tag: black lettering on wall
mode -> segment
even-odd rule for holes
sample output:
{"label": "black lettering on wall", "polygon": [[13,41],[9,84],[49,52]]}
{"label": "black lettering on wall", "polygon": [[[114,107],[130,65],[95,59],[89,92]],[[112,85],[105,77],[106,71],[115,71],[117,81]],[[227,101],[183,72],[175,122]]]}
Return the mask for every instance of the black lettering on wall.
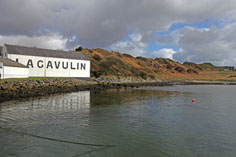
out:
{"label": "black lettering on wall", "polygon": [[55,61],[55,63],[54,61],[56,69],[59,69],[61,61],[60,63],[60,61],[58,62]]}
{"label": "black lettering on wall", "polygon": [[80,64],[81,63],[77,63],[77,70],[79,70]]}
{"label": "black lettering on wall", "polygon": [[30,67],[33,68],[33,63],[31,59],[29,59],[26,66],[30,68]]}
{"label": "black lettering on wall", "polygon": [[51,61],[48,61],[47,66],[47,70],[50,66],[51,69],[53,69],[53,66]]}
{"label": "black lettering on wall", "polygon": [[43,61],[42,60],[38,60],[37,65],[38,68],[43,68]]}
{"label": "black lettering on wall", "polygon": [[86,70],[86,63],[81,63],[81,70]]}
{"label": "black lettering on wall", "polygon": [[71,69],[74,70],[77,68],[73,67],[73,63],[71,61]]}
{"label": "black lettering on wall", "polygon": [[68,69],[68,62],[66,62],[66,66],[65,67],[65,62],[62,62],[62,65],[63,69]]}

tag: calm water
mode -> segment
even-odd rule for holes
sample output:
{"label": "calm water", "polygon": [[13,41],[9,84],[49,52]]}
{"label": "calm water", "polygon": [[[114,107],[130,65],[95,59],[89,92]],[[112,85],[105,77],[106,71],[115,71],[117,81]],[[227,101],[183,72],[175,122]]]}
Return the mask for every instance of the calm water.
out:
{"label": "calm water", "polygon": [[[136,89],[109,90],[97,93],[90,93],[89,91],[38,98],[2,103],[0,109],[0,156],[58,156],[102,156],[126,157],[161,156],[210,156],[214,157],[219,156],[236,156],[236,86],[209,86],[184,86],[162,87],[152,87]],[[114,147],[92,146],[62,142],[64,141],[106,145],[114,145]],[[196,104],[191,103],[192,98],[196,98]]]}

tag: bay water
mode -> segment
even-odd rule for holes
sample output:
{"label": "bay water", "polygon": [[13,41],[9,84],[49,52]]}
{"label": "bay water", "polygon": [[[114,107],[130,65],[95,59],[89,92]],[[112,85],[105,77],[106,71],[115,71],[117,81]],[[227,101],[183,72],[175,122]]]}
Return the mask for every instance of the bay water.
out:
{"label": "bay water", "polygon": [[[221,156],[236,156],[236,86],[225,85],[188,85],[186,86],[152,87],[146,87],[134,89],[114,89],[97,92],[83,91],[74,93],[53,95],[45,97],[39,97],[6,102],[0,104],[0,156],[47,156],[52,157],[69,156],[73,157],[80,156],[136,157],[175,156],[210,156],[214,157]],[[195,103],[191,103],[193,98],[195,98]]]}

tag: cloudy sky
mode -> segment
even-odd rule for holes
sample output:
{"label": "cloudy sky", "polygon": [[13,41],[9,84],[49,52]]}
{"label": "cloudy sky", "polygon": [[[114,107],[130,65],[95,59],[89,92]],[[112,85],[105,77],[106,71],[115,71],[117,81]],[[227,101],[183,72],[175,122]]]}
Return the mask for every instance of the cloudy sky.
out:
{"label": "cloudy sky", "polygon": [[188,61],[200,63],[205,62],[211,62],[217,65],[236,65],[236,0],[206,0],[202,1],[198,0],[0,0],[0,46],[5,43],[12,44],[32,46],[55,49],[63,49],[70,50],[80,45],[89,48],[103,48],[124,53],[128,53],[135,56],[158,57],[165,57],[173,59],[180,62]]}

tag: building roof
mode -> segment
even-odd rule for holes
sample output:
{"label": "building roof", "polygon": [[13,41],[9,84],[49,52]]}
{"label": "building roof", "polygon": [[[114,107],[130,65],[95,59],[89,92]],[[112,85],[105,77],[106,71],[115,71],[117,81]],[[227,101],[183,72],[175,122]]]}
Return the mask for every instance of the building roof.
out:
{"label": "building roof", "polygon": [[22,55],[35,56],[50,57],[57,58],[74,59],[85,60],[89,60],[89,59],[85,54],[78,52],[70,51],[54,50],[46,49],[31,47],[20,46],[12,45],[5,44],[6,49],[8,54],[17,54]]}
{"label": "building roof", "polygon": [[27,68],[28,68],[28,67],[24,65],[14,61],[10,59],[0,57],[0,62],[2,62],[4,66],[16,67]]}

